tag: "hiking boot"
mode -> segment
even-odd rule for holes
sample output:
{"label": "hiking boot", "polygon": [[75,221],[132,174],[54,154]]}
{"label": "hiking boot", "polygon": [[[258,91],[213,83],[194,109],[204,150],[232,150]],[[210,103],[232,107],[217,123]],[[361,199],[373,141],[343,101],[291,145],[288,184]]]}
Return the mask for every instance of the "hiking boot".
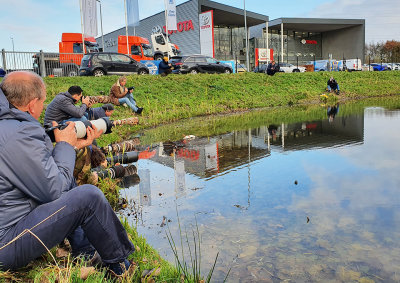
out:
{"label": "hiking boot", "polygon": [[126,279],[128,276],[133,275],[136,269],[136,264],[132,261],[125,259],[123,262],[107,264],[106,265],[108,268],[108,273],[109,273],[111,277],[118,279]]}
{"label": "hiking boot", "polygon": [[135,112],[139,115],[142,113],[143,109],[144,108],[138,107],[138,110]]}

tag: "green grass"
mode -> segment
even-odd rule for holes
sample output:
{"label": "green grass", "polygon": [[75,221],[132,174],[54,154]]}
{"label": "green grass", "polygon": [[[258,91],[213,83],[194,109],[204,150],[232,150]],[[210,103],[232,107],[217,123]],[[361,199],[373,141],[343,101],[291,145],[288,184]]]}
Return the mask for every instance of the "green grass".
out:
{"label": "green grass", "polygon": [[[98,141],[101,146],[124,139],[131,134],[143,129],[150,128],[158,125],[192,117],[221,113],[226,113],[258,108],[304,104],[319,103],[321,94],[325,93],[326,83],[331,74],[340,83],[341,92],[339,100],[356,99],[370,97],[379,97],[400,94],[400,72],[393,71],[389,72],[341,72],[329,73],[325,72],[311,73],[295,73],[291,74],[279,73],[271,77],[263,74],[247,73],[224,75],[210,75],[206,74],[194,75],[171,75],[166,77],[156,76],[128,76],[127,86],[135,86],[134,96],[138,105],[145,109],[140,119],[140,124],[136,126],[124,126],[115,128],[111,134],[102,136]],[[108,95],[111,85],[117,80],[117,76],[99,77],[46,78],[45,82],[47,86],[47,104],[51,101],[57,93],[66,91],[70,85],[80,85],[83,89],[85,95],[98,95],[102,92]],[[134,115],[130,109],[118,105],[112,118],[126,118]]]}

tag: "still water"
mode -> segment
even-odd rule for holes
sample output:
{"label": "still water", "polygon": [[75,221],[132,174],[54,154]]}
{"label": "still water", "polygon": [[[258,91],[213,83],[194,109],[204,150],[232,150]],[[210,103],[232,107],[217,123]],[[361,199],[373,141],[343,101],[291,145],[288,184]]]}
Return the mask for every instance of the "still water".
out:
{"label": "still water", "polygon": [[[400,126],[400,107],[379,107],[379,101],[366,106],[354,106],[341,105],[335,117],[329,119],[326,107],[319,106],[307,117],[307,110],[302,109],[303,118],[296,122],[273,121],[275,123],[259,122],[254,127],[244,128],[240,120],[222,133],[201,136],[195,131],[181,134],[195,134],[195,139],[168,140],[164,139],[150,143],[157,155],[148,160],[139,160],[137,166],[141,182],[122,191],[122,195],[137,204],[141,212],[138,222],[131,217],[130,222],[137,226],[139,233],[169,261],[174,262],[173,254],[165,233],[170,230],[177,246],[181,247],[179,231],[188,232],[189,242],[193,243],[193,231],[199,230],[201,237],[201,262],[204,276],[211,267],[217,254],[218,259],[211,282],[222,282],[231,268],[227,282],[400,282]],[[179,214],[180,230],[178,223],[177,210]],[[265,114],[258,112],[259,117]]]}

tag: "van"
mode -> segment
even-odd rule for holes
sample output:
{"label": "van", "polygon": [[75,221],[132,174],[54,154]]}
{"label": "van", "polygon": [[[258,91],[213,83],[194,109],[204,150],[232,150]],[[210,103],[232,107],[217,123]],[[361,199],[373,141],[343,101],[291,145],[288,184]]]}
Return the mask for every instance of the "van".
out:
{"label": "van", "polygon": [[[345,70],[352,71],[362,71],[362,66],[361,59],[347,59],[343,61],[343,60],[338,61],[338,67],[339,71],[347,71]],[[345,64],[342,63],[345,62]]]}
{"label": "van", "polygon": [[311,61],[306,64],[310,65],[314,65],[314,70],[315,72],[320,71],[337,71],[338,69],[338,61],[334,59],[330,60],[326,59],[327,60],[321,60]]}

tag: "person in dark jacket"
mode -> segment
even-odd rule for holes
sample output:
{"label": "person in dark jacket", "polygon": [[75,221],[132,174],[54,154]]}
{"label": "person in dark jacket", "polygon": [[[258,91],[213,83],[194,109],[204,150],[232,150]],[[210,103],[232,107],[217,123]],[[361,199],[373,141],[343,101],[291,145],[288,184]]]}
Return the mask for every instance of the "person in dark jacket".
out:
{"label": "person in dark jacket", "polygon": [[168,57],[164,57],[162,61],[160,62],[159,67],[159,74],[163,76],[167,76],[167,75],[172,73],[172,66],[168,61]]}
{"label": "person in dark jacket", "polygon": [[89,120],[94,120],[99,119],[105,117],[110,117],[112,114],[114,110],[114,106],[111,104],[105,104],[100,107],[93,108],[89,108],[86,112],[85,117]]}
{"label": "person in dark jacket", "polygon": [[[77,139],[73,121],[63,130],[56,129],[54,133],[56,143],[54,148],[50,139],[38,121],[46,98],[46,89],[43,81],[37,74],[30,72],[16,71],[7,75],[0,85],[0,216],[0,270],[14,270],[24,266],[47,251],[44,245],[50,249],[68,237],[72,247],[73,253],[93,256],[96,250],[105,265],[109,267],[112,274],[121,275],[132,269],[126,257],[134,251],[134,247],[119,219],[114,212],[100,189],[92,185],[76,186],[73,176],[76,154],[75,149],[85,148],[102,133],[95,128],[87,127],[87,139]],[[53,127],[58,124],[53,121]]]}
{"label": "person in dark jacket", "polygon": [[334,91],[335,91],[335,93],[339,95],[340,93],[340,91],[339,86],[336,80],[332,77],[331,76],[327,83],[327,89],[329,92]]}
{"label": "person in dark jacket", "polygon": [[266,71],[267,74],[271,76],[272,76],[277,72],[279,72],[279,66],[277,66],[274,60],[272,62],[268,64]]}
{"label": "person in dark jacket", "polygon": [[[88,119],[84,115],[86,111],[90,106],[90,101],[89,97],[82,97],[82,91],[81,87],[77,86],[71,86],[67,92],[58,94],[47,107],[45,112],[44,123],[46,125],[51,124],[53,120],[58,123],[63,123],[67,121],[84,121]],[[82,104],[80,107],[76,107],[75,104],[82,99]]]}

